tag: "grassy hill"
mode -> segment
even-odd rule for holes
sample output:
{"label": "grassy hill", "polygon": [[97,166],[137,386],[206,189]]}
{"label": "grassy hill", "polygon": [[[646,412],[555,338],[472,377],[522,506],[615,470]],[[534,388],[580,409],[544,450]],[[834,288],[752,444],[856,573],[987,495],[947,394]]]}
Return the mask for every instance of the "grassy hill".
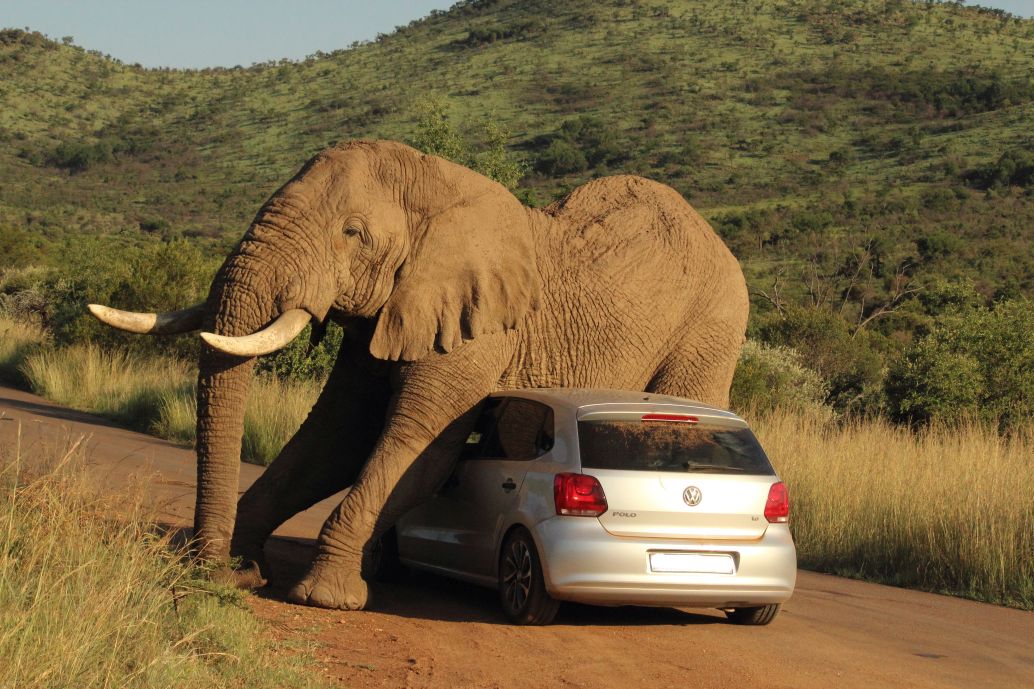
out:
{"label": "grassy hill", "polygon": [[744,264],[759,314],[797,302],[837,311],[852,328],[878,329],[897,347],[922,329],[923,308],[916,296],[942,279],[971,279],[985,298],[1034,295],[1034,21],[963,5],[897,0],[765,0],[757,2],[624,0],[472,0],[412,23],[376,40],[297,62],[284,61],[231,69],[147,70],[32,33],[5,29],[0,42],[0,264],[53,263],[97,245],[127,247],[186,237],[215,257],[242,233],[260,203],[316,151],[336,141],[360,136],[413,140],[423,104],[437,97],[460,134],[477,143],[487,122],[507,130],[509,151],[528,166],[519,192],[542,204],[591,177],[616,172],[637,172],[673,185],[712,221]]}

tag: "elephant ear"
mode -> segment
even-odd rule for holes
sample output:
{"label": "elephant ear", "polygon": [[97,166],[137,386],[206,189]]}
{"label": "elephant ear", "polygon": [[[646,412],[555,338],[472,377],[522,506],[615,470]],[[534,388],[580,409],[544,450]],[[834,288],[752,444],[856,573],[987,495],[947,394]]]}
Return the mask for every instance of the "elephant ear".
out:
{"label": "elephant ear", "polygon": [[541,286],[527,213],[517,200],[500,203],[497,195],[494,202],[479,201],[454,206],[429,220],[422,229],[411,253],[397,275],[394,290],[381,310],[370,345],[371,354],[380,359],[413,361],[434,351],[448,352],[467,340],[517,327],[529,312],[538,308]]}

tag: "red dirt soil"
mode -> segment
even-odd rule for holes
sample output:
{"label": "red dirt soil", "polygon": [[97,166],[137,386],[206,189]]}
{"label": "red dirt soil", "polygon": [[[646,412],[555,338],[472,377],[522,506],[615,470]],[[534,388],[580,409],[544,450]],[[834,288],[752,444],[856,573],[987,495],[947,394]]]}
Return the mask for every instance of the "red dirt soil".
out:
{"label": "red dirt soil", "polygon": [[[270,624],[272,634],[296,642],[311,641],[326,679],[341,687],[615,688],[634,687],[782,687],[798,689],[852,687],[957,687],[1034,688],[1034,613],[801,571],[796,593],[770,627],[753,628],[730,625],[719,611],[565,606],[552,627],[514,627],[505,622],[493,592],[426,575],[414,575],[403,583],[375,585],[371,611],[349,613],[296,606],[280,602],[286,585],[303,570],[322,520],[335,504],[333,498],[296,517],[279,530],[268,548],[277,586],[250,598],[256,614]],[[163,520],[178,526],[190,525],[194,492],[194,455],[190,449],[118,428],[89,415],[64,409],[28,393],[0,387],[0,444],[13,449],[20,428],[22,461],[31,461],[34,448],[86,434],[90,470],[108,490],[117,490],[141,480]],[[261,471],[260,467],[242,466],[242,491]]]}

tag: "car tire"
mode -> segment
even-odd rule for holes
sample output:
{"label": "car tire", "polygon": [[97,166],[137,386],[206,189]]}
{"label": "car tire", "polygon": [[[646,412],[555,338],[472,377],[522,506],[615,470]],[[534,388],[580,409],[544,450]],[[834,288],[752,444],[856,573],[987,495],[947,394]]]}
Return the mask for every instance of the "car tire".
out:
{"label": "car tire", "polygon": [[525,529],[516,529],[510,533],[504,541],[499,560],[499,591],[501,604],[506,615],[513,623],[523,625],[546,625],[553,621],[560,607],[560,601],[552,598],[546,590],[540,560],[531,535]]}
{"label": "car tire", "polygon": [[756,607],[750,607],[730,609],[725,610],[726,615],[729,620],[735,624],[759,626],[766,625],[773,621],[781,609],[781,605],[776,604]]}

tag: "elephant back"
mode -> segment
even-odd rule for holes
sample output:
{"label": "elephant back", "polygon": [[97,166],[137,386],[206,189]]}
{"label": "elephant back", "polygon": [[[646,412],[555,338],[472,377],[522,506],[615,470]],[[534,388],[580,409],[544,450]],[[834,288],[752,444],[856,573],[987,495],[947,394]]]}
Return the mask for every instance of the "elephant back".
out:
{"label": "elephant back", "polygon": [[[724,273],[732,280],[742,282],[742,275],[737,261],[708,223],[681,195],[669,186],[639,176],[620,175],[597,179],[577,188],[565,197],[544,209],[544,213],[555,221],[561,248],[570,261],[615,266],[619,265],[636,266],[639,273],[654,263],[665,273],[693,274],[696,279],[714,279],[721,282]],[[711,274],[705,278],[701,271]]]}

